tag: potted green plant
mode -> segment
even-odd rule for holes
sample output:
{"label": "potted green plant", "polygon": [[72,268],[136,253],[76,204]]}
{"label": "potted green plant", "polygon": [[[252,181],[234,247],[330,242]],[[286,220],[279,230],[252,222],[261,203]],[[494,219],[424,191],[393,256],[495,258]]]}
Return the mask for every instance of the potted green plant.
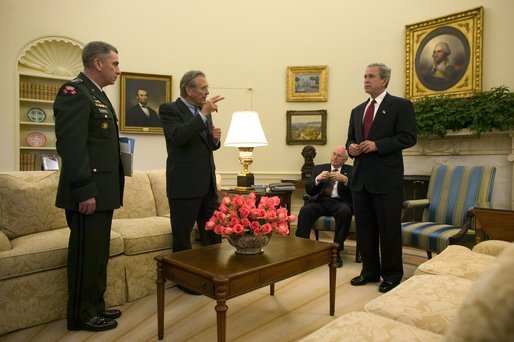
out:
{"label": "potted green plant", "polygon": [[488,91],[478,92],[471,96],[466,98],[458,98],[447,95],[428,96],[420,99],[414,102],[416,114],[418,135],[424,137],[444,137],[449,130],[456,131],[467,128],[478,138],[483,133],[496,129],[505,131],[514,129],[514,93],[509,91],[508,87],[504,86],[492,88]]}

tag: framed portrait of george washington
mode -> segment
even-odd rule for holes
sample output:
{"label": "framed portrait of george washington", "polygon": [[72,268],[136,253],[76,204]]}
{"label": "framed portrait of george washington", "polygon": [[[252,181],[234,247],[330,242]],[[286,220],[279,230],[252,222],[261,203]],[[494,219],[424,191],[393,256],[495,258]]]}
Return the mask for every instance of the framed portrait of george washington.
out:
{"label": "framed portrait of george washington", "polygon": [[165,75],[145,74],[138,73],[122,72],[120,78],[121,83],[120,90],[120,111],[119,115],[120,125],[120,132],[127,133],[163,134],[163,131],[158,112],[160,104],[171,101],[172,76]]}
{"label": "framed portrait of george washington", "polygon": [[406,26],[405,50],[406,70],[405,97],[415,100],[430,95],[446,94],[458,97],[466,97],[481,90],[483,17],[483,6],[473,9],[437,18]]}

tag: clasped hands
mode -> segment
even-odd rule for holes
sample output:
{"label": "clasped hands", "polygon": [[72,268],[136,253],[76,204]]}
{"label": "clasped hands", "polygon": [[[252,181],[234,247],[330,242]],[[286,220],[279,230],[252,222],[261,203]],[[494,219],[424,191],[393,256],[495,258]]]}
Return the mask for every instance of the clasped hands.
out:
{"label": "clasped hands", "polygon": [[354,156],[358,156],[362,154],[369,153],[377,151],[377,148],[375,142],[369,140],[365,140],[359,144],[350,144],[349,147],[349,151],[350,155]]}
{"label": "clasped hands", "polygon": [[335,172],[323,171],[316,177],[316,181],[319,185],[320,182],[328,180],[329,181],[334,181],[341,182],[347,185],[348,179],[349,178],[345,175],[340,173],[339,171]]}

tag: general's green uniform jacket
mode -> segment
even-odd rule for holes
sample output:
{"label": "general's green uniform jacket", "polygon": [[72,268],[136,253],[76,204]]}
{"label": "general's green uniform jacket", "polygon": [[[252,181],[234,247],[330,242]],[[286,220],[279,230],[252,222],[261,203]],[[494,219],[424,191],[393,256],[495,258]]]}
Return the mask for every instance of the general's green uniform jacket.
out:
{"label": "general's green uniform jacket", "polygon": [[77,78],[64,84],[60,89],[56,97],[54,104],[55,127],[57,152],[62,157],[62,166],[55,206],[69,210],[78,210],[78,203],[93,197],[96,199],[96,211],[117,209],[122,205],[124,182],[124,175],[120,160],[117,118],[113,107],[105,94],[84,74],[80,73]]}

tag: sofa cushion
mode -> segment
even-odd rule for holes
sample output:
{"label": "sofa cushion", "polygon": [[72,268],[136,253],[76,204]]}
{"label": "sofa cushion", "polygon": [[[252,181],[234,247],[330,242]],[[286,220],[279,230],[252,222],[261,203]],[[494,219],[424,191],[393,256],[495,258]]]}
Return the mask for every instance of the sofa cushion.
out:
{"label": "sofa cushion", "polygon": [[172,244],[171,229],[170,219],[166,217],[162,217],[154,216],[155,217],[126,219],[114,219],[112,225],[112,229],[120,234],[123,238],[125,247],[124,254],[127,255],[132,255],[154,251],[162,250],[171,248]]}
{"label": "sofa cushion", "polygon": [[479,243],[472,248],[472,251],[475,252],[484,254],[492,256],[497,256],[506,248],[512,244],[511,242],[498,240],[486,240]]}
{"label": "sofa cushion", "polygon": [[418,341],[422,342],[429,341],[442,341],[442,336],[429,331],[420,329],[414,326],[369,313],[358,311],[348,313],[340,317],[309,335],[300,340],[301,342],[336,341]]}
{"label": "sofa cushion", "polygon": [[460,308],[457,315],[450,325],[444,337],[446,341],[512,341],[514,334],[514,326],[513,322],[514,316],[514,245],[510,244],[498,257],[496,261],[489,271],[481,278],[473,283],[470,293]]}
{"label": "sofa cushion", "polygon": [[147,171],[148,178],[149,178],[155,202],[158,217],[159,216],[165,216],[170,214],[169,206],[166,191],[166,172],[163,168],[162,170],[155,170]]}
{"label": "sofa cushion", "polygon": [[367,303],[365,306],[366,311],[416,326],[421,329],[429,330],[438,334],[444,334],[451,320],[456,316],[458,309],[463,302],[471,287],[472,281],[453,276],[441,275],[436,276],[432,275],[417,275],[410,278],[389,292]]}
{"label": "sofa cushion", "polygon": [[123,199],[123,206],[119,209],[114,211],[114,216],[112,217],[116,219],[135,218],[139,218],[156,216],[155,201],[149,179],[145,171],[134,171],[132,177],[125,177],[125,189]]}
{"label": "sofa cushion", "polygon": [[450,245],[434,258],[431,259],[419,265],[414,274],[428,274],[451,275],[471,280],[475,280],[482,276],[491,266],[496,258],[492,256],[474,252],[464,246],[456,245]]}
{"label": "sofa cushion", "polygon": [[55,207],[55,202],[57,187],[59,176],[59,172],[37,171],[30,172],[20,172],[4,173],[0,174],[0,228],[10,240],[16,238],[30,234],[66,227],[67,227],[64,210]]}
{"label": "sofa cushion", "polygon": [[[62,228],[43,232],[36,233],[11,240],[12,249],[11,250],[0,253],[0,279],[4,279],[49,270],[67,266],[67,257],[69,234],[69,228]],[[110,253],[111,256],[123,253],[123,242],[120,235],[115,232],[111,232]]]}
{"label": "sofa cushion", "polygon": [[11,249],[12,249],[10,242],[6,235],[1,231],[0,232],[0,252],[7,251]]}

